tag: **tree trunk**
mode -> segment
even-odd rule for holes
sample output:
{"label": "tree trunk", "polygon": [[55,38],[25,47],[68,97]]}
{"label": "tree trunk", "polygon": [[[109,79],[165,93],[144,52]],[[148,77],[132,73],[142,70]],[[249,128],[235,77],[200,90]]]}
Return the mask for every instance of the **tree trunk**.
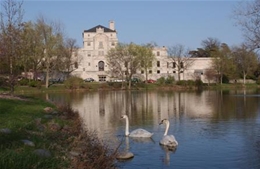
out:
{"label": "tree trunk", "polygon": [[49,73],[50,69],[49,71],[50,67],[49,69],[50,65],[49,58],[47,55],[47,59],[46,72],[46,83],[45,87],[48,88],[49,86]]}
{"label": "tree trunk", "polygon": [[246,74],[244,72],[243,77],[243,83],[245,86],[246,80]]}

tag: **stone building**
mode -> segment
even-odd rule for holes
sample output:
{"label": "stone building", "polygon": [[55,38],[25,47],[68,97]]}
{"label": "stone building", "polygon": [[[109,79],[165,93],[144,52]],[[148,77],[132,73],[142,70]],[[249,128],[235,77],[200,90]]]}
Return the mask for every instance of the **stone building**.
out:
{"label": "stone building", "polygon": [[78,52],[78,63],[77,68],[72,74],[80,77],[84,79],[87,78],[91,77],[97,81],[106,81],[110,79],[108,79],[108,75],[106,72],[109,70],[107,65],[106,62],[105,56],[110,49],[115,47],[118,42],[117,33],[115,29],[115,24],[112,20],[109,23],[109,28],[105,27],[101,25],[98,25],[90,29],[86,30],[82,33],[83,41],[83,48],[79,49]]}
{"label": "stone building", "polygon": [[[90,29],[86,30],[82,33],[83,41],[83,47],[78,50],[77,57],[78,60],[75,66],[75,71],[72,72],[72,74],[82,78],[92,78],[96,81],[110,81],[109,68],[106,62],[106,55],[110,49],[115,47],[118,43],[117,32],[115,28],[115,24],[114,20],[109,22],[109,27],[98,25]],[[149,70],[148,79],[156,80],[161,77],[173,76],[177,81],[178,77],[178,70],[173,66],[168,65],[174,65],[174,62],[168,57],[167,53],[167,49],[164,45],[163,47],[154,47],[153,52],[157,60],[154,61],[152,69]],[[206,82],[205,75],[205,70],[210,69],[212,60],[211,58],[191,58],[193,64],[187,68],[180,73],[180,80],[194,80],[198,78],[205,82]],[[143,80],[145,79],[145,74],[143,70],[138,70],[134,76],[139,78]]]}

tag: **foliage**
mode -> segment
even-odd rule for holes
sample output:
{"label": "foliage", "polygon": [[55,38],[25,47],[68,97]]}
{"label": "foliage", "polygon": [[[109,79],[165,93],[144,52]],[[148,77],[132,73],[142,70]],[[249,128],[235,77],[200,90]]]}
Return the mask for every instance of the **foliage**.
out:
{"label": "foliage", "polygon": [[229,68],[231,68],[233,67],[232,52],[228,45],[224,43],[222,43],[219,47],[212,52],[212,56],[214,57],[213,65],[213,69],[216,70],[218,77],[220,85],[221,84],[223,83],[223,77],[233,73],[233,70]]}
{"label": "foliage", "polygon": [[260,85],[260,78],[259,77],[256,81],[256,84]]}
{"label": "foliage", "polygon": [[159,77],[161,78],[157,79],[157,83],[162,85],[165,84],[174,84],[175,80],[173,76],[168,76],[167,78],[163,77]]}
{"label": "foliage", "polygon": [[139,47],[139,52],[138,50],[139,56],[141,69],[145,71],[145,83],[148,79],[148,69],[152,68],[153,64],[154,59],[155,61],[155,56],[152,51],[152,49],[156,46],[153,46],[157,44],[151,44],[149,43],[145,45]]}
{"label": "foliage", "polygon": [[176,84],[182,86],[194,86],[195,85],[195,81],[191,80],[179,80],[181,81],[177,81]]}
{"label": "foliage", "polygon": [[29,81],[28,85],[31,87],[34,87],[41,88],[41,82],[36,80],[33,80]]}
{"label": "foliage", "polygon": [[222,83],[224,83],[228,84],[229,82],[229,78],[227,77],[229,76],[223,75],[222,79]]}
{"label": "foliage", "polygon": [[159,77],[161,78],[157,79],[157,83],[161,85],[166,83],[166,78],[164,77]]}
{"label": "foliage", "polygon": [[1,4],[0,9],[1,7],[0,15],[0,73],[7,74],[9,75],[9,78],[8,83],[10,87],[10,92],[12,93],[14,92],[15,80],[16,76],[20,73],[20,55],[22,51],[22,44],[21,31],[23,28],[23,23],[22,25],[23,19],[23,15],[22,4],[21,2],[17,2],[13,0],[3,0],[5,1],[1,1]]}
{"label": "foliage", "polygon": [[22,78],[18,83],[19,85],[24,86],[25,86],[29,84],[29,79],[25,78]]}
{"label": "foliage", "polygon": [[79,89],[84,87],[84,83],[83,79],[80,78],[75,76],[72,76],[68,78],[64,83],[65,87],[69,89]]}
{"label": "foliage", "polygon": [[[114,77],[127,80],[128,79],[132,79],[132,77],[136,72],[138,69],[142,68],[146,70],[152,66],[152,61],[154,60],[154,56],[150,47],[137,45],[133,43],[128,44],[118,43],[116,47],[111,49],[110,50],[106,56],[107,62],[109,66],[109,72],[111,77]],[[128,87],[130,90],[131,86],[131,81],[129,81]],[[122,82],[122,86],[123,88],[123,84]]]}
{"label": "foliage", "polygon": [[252,50],[248,49],[245,45],[242,45],[238,47],[234,47],[232,55],[233,61],[234,59],[234,64],[236,65],[237,71],[236,69],[237,74],[243,78],[243,83],[245,84],[246,77],[253,76],[255,71],[256,71],[258,66],[258,62],[257,55]]}
{"label": "foliage", "polygon": [[168,84],[172,84],[176,81],[175,80],[174,76],[168,76],[166,79],[165,83]]}

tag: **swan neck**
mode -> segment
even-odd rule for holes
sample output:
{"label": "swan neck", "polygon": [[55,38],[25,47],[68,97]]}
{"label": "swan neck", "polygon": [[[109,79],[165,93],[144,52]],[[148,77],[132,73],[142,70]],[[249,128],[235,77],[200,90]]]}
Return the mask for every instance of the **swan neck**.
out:
{"label": "swan neck", "polygon": [[129,134],[129,121],[128,117],[124,118],[126,119],[126,123],[125,134],[127,137]]}
{"label": "swan neck", "polygon": [[169,127],[170,124],[167,120],[166,125],[166,127],[164,135],[165,137],[168,133]]}

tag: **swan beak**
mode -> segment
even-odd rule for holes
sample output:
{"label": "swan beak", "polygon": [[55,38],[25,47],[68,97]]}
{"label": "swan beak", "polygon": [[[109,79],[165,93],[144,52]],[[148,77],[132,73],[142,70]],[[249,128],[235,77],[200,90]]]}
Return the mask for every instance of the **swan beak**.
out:
{"label": "swan beak", "polygon": [[159,125],[163,124],[163,122],[160,122]]}

